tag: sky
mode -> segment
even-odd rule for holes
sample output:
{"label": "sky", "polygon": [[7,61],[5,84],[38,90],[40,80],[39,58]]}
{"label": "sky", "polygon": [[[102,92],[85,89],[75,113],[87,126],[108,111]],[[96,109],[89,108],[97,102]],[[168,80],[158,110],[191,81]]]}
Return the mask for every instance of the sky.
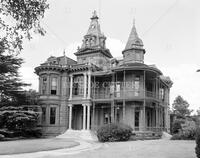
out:
{"label": "sky", "polygon": [[34,68],[44,62],[50,56],[62,56],[64,49],[67,56],[73,59],[77,59],[74,55],[78,46],[81,46],[82,40],[88,29],[93,10],[96,10],[100,18],[101,29],[107,38],[106,45],[114,57],[122,56],[122,51],[123,51],[133,24],[133,19],[135,19],[136,27],[139,36],[142,40],[146,51],[145,56],[145,64],[154,64],[162,71],[165,76],[169,76],[174,83],[170,91],[170,104],[172,104],[176,96],[181,95],[190,104],[190,108],[197,110],[200,106],[200,73],[195,71],[200,68],[200,44],[198,43],[200,40],[200,9],[200,0],[112,0],[63,0],[51,1],[49,0],[50,7],[46,12],[44,17],[41,21],[41,24],[46,31],[46,36],[34,35],[31,41],[24,40],[24,48],[20,55],[24,60],[25,62],[20,70],[20,73],[24,81],[33,85],[27,88],[38,90],[38,76],[34,72]]}

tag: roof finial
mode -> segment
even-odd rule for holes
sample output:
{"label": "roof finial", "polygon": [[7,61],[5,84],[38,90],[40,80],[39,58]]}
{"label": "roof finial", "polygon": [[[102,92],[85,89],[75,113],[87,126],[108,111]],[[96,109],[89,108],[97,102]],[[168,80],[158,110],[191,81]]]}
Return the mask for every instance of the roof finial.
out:
{"label": "roof finial", "polygon": [[135,26],[135,16],[133,19],[133,26]]}
{"label": "roof finial", "polygon": [[63,55],[64,56],[66,56],[65,50],[64,48]]}
{"label": "roof finial", "polygon": [[98,19],[97,13],[95,9],[92,13],[92,18],[90,19]]}

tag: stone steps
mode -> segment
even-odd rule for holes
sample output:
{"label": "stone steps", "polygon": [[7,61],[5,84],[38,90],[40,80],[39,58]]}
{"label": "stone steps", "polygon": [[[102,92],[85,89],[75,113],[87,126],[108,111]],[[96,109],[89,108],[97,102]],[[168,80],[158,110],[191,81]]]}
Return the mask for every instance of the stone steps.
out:
{"label": "stone steps", "polygon": [[97,141],[97,137],[96,136],[92,131],[88,130],[67,130],[66,132],[56,137],[59,138],[70,138],[79,139],[86,140]]}
{"label": "stone steps", "polygon": [[134,131],[130,139],[131,140],[147,140],[160,139],[162,135],[162,133],[160,132],[144,131]]}

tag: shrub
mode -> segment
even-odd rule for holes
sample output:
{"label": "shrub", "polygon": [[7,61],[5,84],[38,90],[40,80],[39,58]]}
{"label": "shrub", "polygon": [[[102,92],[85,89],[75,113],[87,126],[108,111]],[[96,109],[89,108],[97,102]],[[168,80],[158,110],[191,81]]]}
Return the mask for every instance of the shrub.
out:
{"label": "shrub", "polygon": [[40,137],[41,135],[41,130],[37,128],[37,124],[39,115],[37,112],[32,111],[28,111],[26,110],[22,107],[15,107],[9,106],[11,107],[1,107],[0,110],[0,128],[5,129],[3,134],[1,129],[0,134],[2,134],[6,137],[17,137],[21,136],[26,137]]}
{"label": "shrub", "polygon": [[0,135],[0,141],[4,139],[5,136],[1,134]]}
{"label": "shrub", "polygon": [[190,120],[185,120],[185,122],[181,124],[181,129],[179,129],[179,132],[174,134],[171,139],[172,140],[193,140],[195,139],[196,131],[196,126],[194,121]]}
{"label": "shrub", "polygon": [[112,123],[111,124],[107,124],[100,127],[97,131],[97,136],[99,141],[102,142],[108,142],[121,141],[125,141],[129,140],[130,136],[131,136],[132,132],[133,129],[129,126],[124,124],[120,124]]}
{"label": "shrub", "polygon": [[178,133],[174,134],[171,138],[171,140],[182,140],[182,135]]}
{"label": "shrub", "polygon": [[197,157],[198,158],[200,158],[200,128],[198,128],[196,132],[196,145],[195,150]]}
{"label": "shrub", "polygon": [[179,132],[181,129],[182,131],[182,127],[181,124],[185,123],[183,122],[185,121],[181,119],[177,119],[173,122],[172,127],[172,134],[180,133]]}

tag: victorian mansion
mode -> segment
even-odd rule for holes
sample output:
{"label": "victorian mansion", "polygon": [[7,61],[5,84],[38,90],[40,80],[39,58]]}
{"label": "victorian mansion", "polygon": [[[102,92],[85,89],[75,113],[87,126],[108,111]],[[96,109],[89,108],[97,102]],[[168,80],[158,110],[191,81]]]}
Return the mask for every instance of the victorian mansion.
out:
{"label": "victorian mansion", "polygon": [[142,132],[151,131],[169,131],[168,111],[169,107],[169,94],[172,83],[169,77],[165,77],[159,69],[153,65],[148,65],[144,64],[145,49],[143,47],[143,42],[138,36],[134,23],[125,47],[122,51],[123,58],[119,59],[113,57],[106,45],[106,37],[101,31],[96,12],[92,15],[89,28],[86,34],[83,38],[82,46],[74,54],[78,57],[76,61],[64,55],[59,57],[50,56],[46,61],[34,69],[39,78],[39,89],[40,97],[39,99],[42,113],[41,120],[44,134],[54,135],[58,135],[68,130],[95,131],[100,125],[116,122],[121,122],[130,125],[136,131]]}

